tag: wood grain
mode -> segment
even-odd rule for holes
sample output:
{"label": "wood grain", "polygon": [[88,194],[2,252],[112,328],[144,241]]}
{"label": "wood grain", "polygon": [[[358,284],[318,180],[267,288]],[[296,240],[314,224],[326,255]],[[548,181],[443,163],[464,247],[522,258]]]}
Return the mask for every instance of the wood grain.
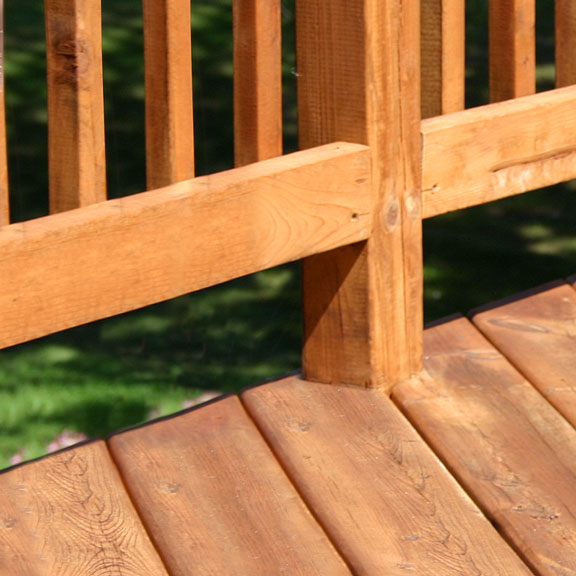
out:
{"label": "wood grain", "polygon": [[490,0],[489,5],[490,96],[492,102],[496,102],[533,94],[536,88],[535,75],[536,70],[535,59],[535,0]]}
{"label": "wood grain", "polygon": [[236,397],[229,397],[194,411],[112,437],[109,441],[113,455],[129,488],[130,493],[172,576],[190,575],[191,566],[195,575],[239,575],[268,576],[273,574],[316,575],[346,575],[350,573],[302,501]]}
{"label": "wood grain", "polygon": [[48,88],[49,158],[50,209],[52,213],[64,211],[106,200],[106,178],[101,34],[101,2],[97,0],[88,1],[76,0],[46,0],[45,5]]}
{"label": "wood grain", "polygon": [[282,46],[281,0],[268,0],[264,2],[257,0],[234,0],[233,6],[234,24],[234,122],[235,157],[236,166],[240,166],[278,156],[282,154]]}
{"label": "wood grain", "polygon": [[303,355],[303,370],[309,380],[386,387],[419,369],[421,357],[422,285],[420,198],[420,126],[419,57],[413,53],[420,36],[418,2],[367,0],[298,0],[296,6],[297,28],[300,143],[305,148],[340,139],[367,144],[371,148],[374,215],[370,241],[303,262],[303,301],[305,341]]}
{"label": "wood grain", "polygon": [[87,322],[134,309],[322,251],[365,239],[370,233],[371,199],[369,152],[360,145],[335,144],[178,184],[170,187],[6,227],[0,236],[0,271],[4,284],[0,300],[0,346],[6,346]]}
{"label": "wood grain", "polygon": [[151,190],[194,177],[194,142],[192,74],[191,30],[190,0],[143,0],[146,108],[146,142],[147,188]]}
{"label": "wood grain", "polygon": [[320,384],[290,378],[247,390],[242,396],[243,401],[302,495],[356,575],[399,576],[409,573],[441,576],[471,574],[510,575],[530,574],[438,461],[382,390],[366,390],[353,386],[346,387]]}
{"label": "wood grain", "polygon": [[556,0],[555,5],[555,48],[556,70],[556,87],[562,87],[576,84],[576,4],[571,0]]}
{"label": "wood grain", "polygon": [[506,197],[576,178],[576,87],[569,87],[514,100],[477,108],[422,121],[423,153],[423,216],[428,217]]}
{"label": "wood grain", "polygon": [[25,576],[45,574],[52,576],[108,576],[119,574],[123,576],[168,575],[157,553],[143,528],[103,442],[95,442],[55,454],[47,458],[0,473],[0,576]]}
{"label": "wood grain", "polygon": [[422,117],[427,118],[439,115],[464,110],[465,104],[465,0],[421,0],[421,55]]}
{"label": "wood grain", "polygon": [[425,330],[425,367],[429,376],[403,383],[394,389],[394,397],[419,431],[442,459],[454,475],[513,546],[539,575],[553,576],[576,573],[576,557],[573,552],[576,545],[576,432],[551,406],[489,343],[466,319],[457,318]]}
{"label": "wood grain", "polygon": [[576,345],[576,293],[568,284],[553,284],[537,290],[518,295],[508,301],[493,304],[476,312],[473,318],[475,324],[486,336],[540,391],[556,408],[563,415],[576,426],[576,357],[574,353]]}

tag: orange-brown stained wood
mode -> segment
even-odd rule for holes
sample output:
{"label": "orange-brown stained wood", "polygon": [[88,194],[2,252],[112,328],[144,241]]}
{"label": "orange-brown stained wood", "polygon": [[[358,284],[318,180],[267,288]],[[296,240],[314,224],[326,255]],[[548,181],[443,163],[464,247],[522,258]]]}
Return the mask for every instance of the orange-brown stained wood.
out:
{"label": "orange-brown stained wood", "polygon": [[423,214],[425,218],[521,193],[576,178],[576,87],[568,87],[510,101],[493,104],[423,121],[422,128]]}
{"label": "orange-brown stained wood", "polygon": [[197,575],[234,575],[269,576],[274,574],[305,575],[350,575],[348,569],[300,498],[271,451],[236,397],[229,397],[185,414],[113,436],[109,441],[112,452],[139,512],[172,576]]}
{"label": "orange-brown stained wood", "polygon": [[561,87],[576,84],[576,3],[572,0],[556,0],[555,5],[555,47],[556,69],[556,86]]}
{"label": "orange-brown stained wood", "polygon": [[489,16],[490,98],[492,102],[496,102],[533,94],[536,88],[535,75],[535,0],[490,0],[489,7]]}
{"label": "orange-brown stained wood", "polygon": [[422,117],[426,118],[462,110],[465,106],[465,0],[421,0],[421,67]]}
{"label": "orange-brown stained wood", "polygon": [[296,5],[297,27],[300,144],[305,148],[339,139],[368,144],[372,153],[373,226],[370,241],[303,262],[303,300],[305,340],[303,354],[303,371],[308,380],[387,387],[419,370],[421,359],[422,284],[420,200],[420,137],[419,50],[419,1],[369,0],[299,0]]}
{"label": "orange-brown stained wood", "polygon": [[194,177],[194,153],[191,30],[190,0],[143,0],[145,64],[147,189],[151,190]]}
{"label": "orange-brown stained wood", "polygon": [[282,151],[282,79],[281,75],[282,59],[281,0],[235,0],[233,5],[234,23],[234,119],[235,163],[240,166],[281,155]]}
{"label": "orange-brown stained wood", "polygon": [[241,276],[364,239],[369,236],[371,220],[370,153],[363,145],[340,143],[287,155],[252,165],[176,184],[161,190],[143,193],[69,212],[6,227],[0,236],[0,275],[4,282],[0,297],[0,346],[5,346],[165,300]]}
{"label": "orange-brown stained wood", "polygon": [[566,418],[576,426],[576,356],[574,352],[576,345],[576,293],[568,284],[555,284],[490,306],[474,314],[473,320],[476,325],[492,342],[541,392]]}
{"label": "orange-brown stained wood", "polygon": [[119,573],[123,576],[168,575],[158,555],[144,529],[126,492],[104,442],[95,442],[58,453],[44,459],[0,473],[0,576],[13,576],[48,575],[53,576],[109,576]]}
{"label": "orange-brown stained wood", "polygon": [[576,491],[576,432],[553,408],[465,318],[457,318],[425,330],[424,342],[427,377],[416,378],[396,386],[393,396],[418,430],[485,513],[539,575],[552,576],[576,573]]}
{"label": "orange-brown stained wood", "polygon": [[106,179],[101,35],[101,2],[97,0],[45,0],[48,89],[49,158],[50,207],[52,214],[106,200]]}
{"label": "orange-brown stained wood", "polygon": [[403,576],[410,573],[449,576],[478,574],[528,576],[529,572],[448,473],[382,390],[365,390],[355,386],[346,387],[308,382],[295,378],[288,379],[253,388],[243,393],[242,400],[303,497],[355,574],[366,576]]}

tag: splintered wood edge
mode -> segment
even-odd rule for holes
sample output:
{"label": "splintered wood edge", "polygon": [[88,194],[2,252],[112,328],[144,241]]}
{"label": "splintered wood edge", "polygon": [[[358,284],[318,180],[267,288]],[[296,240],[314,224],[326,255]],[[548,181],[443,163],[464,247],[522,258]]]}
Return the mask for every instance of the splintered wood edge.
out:
{"label": "splintered wood edge", "polygon": [[423,170],[422,185],[423,217],[428,218],[451,211],[481,204],[576,178],[576,86],[564,88],[429,119],[422,121]]}

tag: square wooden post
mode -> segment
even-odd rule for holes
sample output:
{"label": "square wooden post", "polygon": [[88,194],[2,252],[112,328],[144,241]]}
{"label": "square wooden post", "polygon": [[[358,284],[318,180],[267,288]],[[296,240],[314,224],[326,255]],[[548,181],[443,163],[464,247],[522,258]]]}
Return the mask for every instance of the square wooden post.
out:
{"label": "square wooden post", "polygon": [[421,207],[420,186],[420,91],[419,0],[297,0],[297,32],[300,134],[303,148],[338,140],[367,144],[372,152],[373,204],[373,230],[370,240],[306,259],[303,263],[303,299],[305,334],[303,357],[303,376],[311,380],[389,388],[421,369],[422,305]]}

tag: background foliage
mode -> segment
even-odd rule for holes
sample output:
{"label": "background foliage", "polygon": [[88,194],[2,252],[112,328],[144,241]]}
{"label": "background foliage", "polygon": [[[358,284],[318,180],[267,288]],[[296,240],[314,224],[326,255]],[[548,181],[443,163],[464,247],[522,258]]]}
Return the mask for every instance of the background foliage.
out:
{"label": "background foliage", "polygon": [[[184,402],[210,390],[231,391],[298,369],[300,344],[299,267],[292,264],[113,319],[85,326],[0,352],[0,469],[16,453],[26,458],[41,455],[54,437],[66,429],[93,437],[181,408]],[[576,251],[574,185],[569,184],[425,221],[426,316],[429,320],[471,307],[576,271],[572,261]],[[46,148],[46,95],[42,2],[12,3],[6,5],[6,84],[12,212],[16,221],[47,213]],[[104,65],[109,193],[113,197],[141,191],[145,186],[144,150],[142,145],[144,108],[141,11],[140,0],[103,0]],[[231,0],[192,0],[193,21],[196,143],[199,174],[232,167],[232,105]],[[487,102],[487,0],[468,1],[467,102],[470,107]],[[283,1],[286,55],[284,65],[286,151],[296,147],[295,64],[293,46],[293,3]],[[538,89],[553,87],[553,0],[539,0]]]}

